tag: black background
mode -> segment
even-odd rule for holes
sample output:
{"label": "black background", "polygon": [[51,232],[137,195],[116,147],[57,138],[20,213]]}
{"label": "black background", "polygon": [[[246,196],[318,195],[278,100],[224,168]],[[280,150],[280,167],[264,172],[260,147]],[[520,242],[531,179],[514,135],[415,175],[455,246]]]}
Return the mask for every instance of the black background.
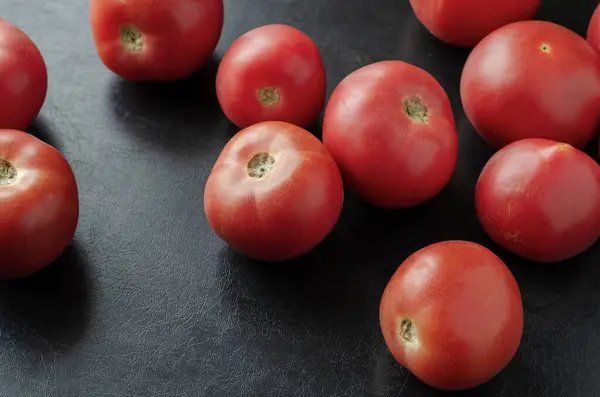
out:
{"label": "black background", "polygon": [[[521,260],[496,247],[482,232],[473,210],[473,191],[478,174],[493,151],[475,133],[460,108],[459,76],[468,51],[450,47],[430,36],[414,17],[407,0],[225,0],[226,21],[219,47],[206,67],[187,81],[169,84],[135,84],[122,81],[103,67],[95,53],[88,22],[88,2],[83,0],[0,0],[0,15],[24,29],[41,48],[49,69],[49,94],[41,115],[29,131],[63,151],[74,169],[80,189],[81,219],[74,242],[58,262],[30,279],[0,283],[0,396],[144,396],[323,395],[434,396],[438,394],[397,365],[383,343],[378,321],[378,305],[384,286],[399,264],[414,251],[430,243],[448,239],[472,240],[489,246],[507,262],[521,286],[526,316],[523,342],[514,360],[500,375],[467,396],[591,396],[600,392],[600,243],[576,259],[553,265],[538,265]],[[218,61],[235,38],[253,27],[278,22],[298,27],[314,38],[321,50],[328,72],[329,94],[341,79],[362,65],[386,59],[401,59],[426,69],[443,84],[453,103],[460,136],[460,157],[454,177],[443,193],[423,206],[406,211],[386,212],[374,209],[348,194],[341,220],[330,236],[313,252],[293,262],[274,266],[251,262],[230,249],[211,232],[202,209],[204,182],[222,147],[236,131],[220,112],[213,85]],[[545,0],[537,18],[558,22],[584,35],[596,1]]]}

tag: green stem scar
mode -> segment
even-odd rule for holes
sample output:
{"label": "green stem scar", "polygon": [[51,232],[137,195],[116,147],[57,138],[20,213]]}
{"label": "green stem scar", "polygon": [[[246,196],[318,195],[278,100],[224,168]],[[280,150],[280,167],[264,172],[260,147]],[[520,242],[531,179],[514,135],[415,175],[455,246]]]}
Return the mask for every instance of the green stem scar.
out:
{"label": "green stem scar", "polygon": [[405,98],[403,108],[408,117],[414,122],[426,124],[428,120],[429,115],[429,111],[428,109],[420,98],[415,96]]}
{"label": "green stem scar", "polygon": [[258,92],[258,98],[261,103],[266,106],[272,106],[277,105],[280,101],[280,94],[278,89],[274,87],[262,87]]}
{"label": "green stem scar", "polygon": [[247,172],[250,177],[257,179],[259,179],[263,177],[274,169],[275,161],[273,157],[268,154],[264,152],[260,152],[252,157],[247,166]]}
{"label": "green stem scar", "polygon": [[416,338],[414,326],[411,320],[407,319],[404,319],[401,324],[400,327],[399,335],[407,342],[413,342]]}
{"label": "green stem scar", "polygon": [[128,49],[133,52],[138,52],[142,50],[144,45],[144,40],[142,35],[139,30],[135,27],[131,25],[125,25],[120,28],[121,41],[124,45]]}
{"label": "green stem scar", "polygon": [[6,160],[0,158],[0,186],[6,186],[11,184],[15,182],[17,175],[17,171],[13,164]]}

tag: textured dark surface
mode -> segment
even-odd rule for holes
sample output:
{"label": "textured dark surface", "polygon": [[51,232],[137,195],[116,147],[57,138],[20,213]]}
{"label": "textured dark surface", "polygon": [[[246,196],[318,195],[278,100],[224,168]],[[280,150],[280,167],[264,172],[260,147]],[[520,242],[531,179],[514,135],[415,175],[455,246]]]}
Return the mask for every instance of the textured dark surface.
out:
{"label": "textured dark surface", "polygon": [[[526,314],[523,342],[514,360],[499,376],[467,396],[592,396],[600,393],[600,243],[576,259],[556,265],[532,265],[497,248],[484,236],[473,211],[473,190],[478,173],[492,152],[473,131],[459,106],[459,75],[468,51],[453,49],[430,36],[414,17],[406,0],[226,0],[226,26],[213,62],[186,82],[159,85],[126,83],[109,73],[96,57],[88,25],[86,0],[0,0],[0,14],[26,31],[40,47],[49,67],[50,91],[41,116],[30,131],[61,150],[73,166],[81,191],[81,220],[74,243],[57,263],[29,280],[0,284],[0,396],[252,396],[256,395],[391,396],[434,396],[439,393],[422,384],[393,361],[383,342],[378,323],[378,303],[385,284],[400,263],[416,249],[443,239],[465,239],[483,243],[496,251],[509,265],[521,286]],[[349,195],[341,220],[329,238],[314,252],[289,264],[272,266],[251,262],[228,249],[210,230],[202,209],[203,189],[209,170],[224,144],[236,131],[220,112],[213,88],[218,59],[237,36],[258,25],[276,22],[287,23],[302,29],[317,41],[327,66],[330,92],[345,75],[365,64],[386,59],[401,59],[427,69],[445,86],[453,102],[460,135],[460,157],[454,178],[440,196],[418,208],[390,213],[377,211]],[[537,18],[556,21],[583,35],[596,1],[546,0]]]}

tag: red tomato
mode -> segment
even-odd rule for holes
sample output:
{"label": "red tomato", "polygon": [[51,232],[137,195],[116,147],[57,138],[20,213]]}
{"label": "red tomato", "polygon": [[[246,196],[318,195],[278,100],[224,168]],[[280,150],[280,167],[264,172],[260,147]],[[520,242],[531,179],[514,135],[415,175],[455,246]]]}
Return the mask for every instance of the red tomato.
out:
{"label": "red tomato", "polygon": [[534,16],[541,4],[541,0],[410,0],[413,9],[420,22],[435,36],[441,40],[454,45],[464,47],[473,47],[482,39],[494,30],[510,23],[530,19]]}
{"label": "red tomato", "polygon": [[91,0],[91,27],[97,50],[99,56],[108,69],[125,79],[136,81],[169,81],[184,78],[201,68],[212,54],[219,40],[222,31],[224,12],[222,0],[181,0],[159,1],[135,0]]}
{"label": "red tomato", "polygon": [[484,383],[499,373],[513,358],[520,344],[523,328],[523,308],[519,288],[511,272],[497,256],[481,245],[464,241],[445,241],[428,246],[411,255],[397,270],[385,288],[380,305],[380,324],[386,344],[397,361],[424,382],[439,389],[454,390],[469,389]]}
{"label": "red tomato", "polygon": [[282,122],[262,122],[241,131],[230,140],[218,158],[206,184],[204,199],[204,208],[210,225],[220,237],[234,248],[252,258],[267,261],[281,261],[293,258],[309,251],[319,244],[330,232],[340,216],[343,200],[343,187],[340,173],[334,161],[319,140],[308,132],[296,126]]}
{"label": "red tomato", "polygon": [[22,31],[0,17],[0,128],[25,129],[33,122],[41,110],[47,94],[48,80],[46,65],[41,53],[33,41]]}
{"label": "red tomato", "polygon": [[569,145],[544,139],[526,139],[509,145],[497,152],[484,167],[476,187],[476,209],[483,228],[496,243],[521,256],[537,262],[554,262],[568,259],[588,249],[600,236],[600,167],[591,157]]}
{"label": "red tomato", "polygon": [[587,38],[588,42],[594,46],[596,50],[600,51],[600,5],[598,5],[593,14],[589,24],[587,34]]}
{"label": "red tomato", "polygon": [[78,223],[79,209],[77,184],[73,173],[67,161],[55,148],[24,132],[15,130],[0,130],[0,278],[20,278],[39,271],[59,257],[73,238]]}
{"label": "red tomato", "polygon": [[387,208],[403,208],[419,204],[438,194],[449,181],[454,171],[458,149],[456,127],[449,100],[444,90],[432,76],[418,67],[399,61],[385,61],[363,67],[346,77],[333,92],[326,110],[323,126],[323,141],[338,164],[346,182],[359,196],[376,206]]}
{"label": "red tomato", "polygon": [[317,120],[325,102],[326,88],[326,76],[323,62],[316,44],[301,31],[286,25],[266,25],[247,32],[235,41],[225,55],[219,67],[216,83],[217,96],[225,115],[240,128],[245,128],[253,124],[264,121],[284,121],[303,127],[308,127]]}
{"label": "red tomato", "polygon": [[596,129],[600,124],[600,57],[584,39],[568,29],[550,22],[536,21],[526,21],[508,25],[495,31],[479,43],[471,53],[464,67],[461,83],[461,96],[465,112],[475,128],[488,142],[498,148],[518,140],[528,138],[545,138],[567,143],[580,148],[590,142]]}

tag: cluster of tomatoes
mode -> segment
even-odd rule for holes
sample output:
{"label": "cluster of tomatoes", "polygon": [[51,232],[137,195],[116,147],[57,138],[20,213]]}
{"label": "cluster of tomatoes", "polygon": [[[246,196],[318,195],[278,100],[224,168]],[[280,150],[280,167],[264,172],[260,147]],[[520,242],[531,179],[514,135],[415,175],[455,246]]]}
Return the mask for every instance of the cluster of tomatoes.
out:
{"label": "cluster of tomatoes", "polygon": [[[326,104],[326,69],[316,44],[305,33],[286,25],[266,25],[247,32],[234,42],[220,63],[216,83],[218,101],[227,118],[241,129],[223,148],[205,185],[204,208],[210,225],[221,238],[238,251],[257,260],[276,262],[297,257],[315,248],[335,227],[343,207],[345,187],[373,206],[393,211],[419,205],[437,195],[451,181],[458,155],[458,136],[450,101],[442,86],[426,71],[402,61],[383,61],[359,68],[340,82]],[[600,165],[580,149],[589,144],[600,126],[600,44],[600,11],[591,20],[588,41],[568,29],[549,22],[531,21],[542,0],[483,1],[479,0],[444,1],[410,0],[416,15],[432,34],[450,44],[473,48],[464,67],[460,85],[463,109],[478,133],[498,151],[483,168],[475,189],[475,209],[485,231],[500,246],[532,261],[548,263],[572,258],[591,247],[600,237]],[[519,287],[506,265],[489,249],[468,241],[447,241],[430,245],[413,254],[399,267],[385,289],[380,306],[380,320],[385,341],[396,359],[424,382],[442,389],[468,389],[491,379],[509,363],[520,344],[523,328],[523,309]],[[47,91],[47,74],[43,58],[33,42],[19,29],[0,19],[0,249],[3,253],[0,276],[19,277],[33,273],[53,261],[72,239],[78,220],[77,185],[67,161],[54,149],[23,131],[39,113]],[[215,49],[223,27],[224,9],[222,0],[177,0],[161,2],[91,0],[91,24],[98,55],[107,68],[126,80],[163,81],[182,79],[202,67]],[[325,106],[321,141],[305,129],[316,122]]]}

